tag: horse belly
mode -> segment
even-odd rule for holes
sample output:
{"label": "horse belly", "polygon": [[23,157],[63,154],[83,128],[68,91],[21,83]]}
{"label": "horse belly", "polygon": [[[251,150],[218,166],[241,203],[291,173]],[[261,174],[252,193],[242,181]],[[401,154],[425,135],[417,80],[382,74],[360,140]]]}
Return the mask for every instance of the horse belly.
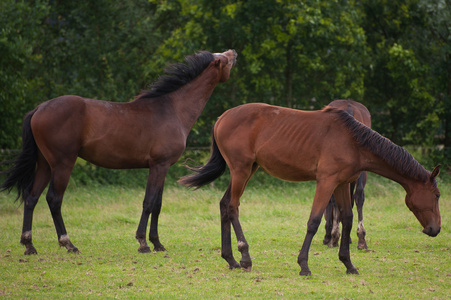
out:
{"label": "horse belly", "polygon": [[271,175],[278,178],[288,181],[293,181],[297,182],[302,181],[310,181],[316,179],[316,158],[300,154],[294,155],[285,155],[280,151],[271,152],[267,151],[260,151],[257,155],[257,162],[261,168]]}
{"label": "horse belly", "polygon": [[124,169],[141,168],[145,168],[149,167],[148,159],[147,161],[144,156],[140,155],[121,155],[116,151],[112,149],[102,149],[102,147],[98,147],[92,148],[89,147],[81,149],[78,156],[83,159],[98,166],[111,169]]}

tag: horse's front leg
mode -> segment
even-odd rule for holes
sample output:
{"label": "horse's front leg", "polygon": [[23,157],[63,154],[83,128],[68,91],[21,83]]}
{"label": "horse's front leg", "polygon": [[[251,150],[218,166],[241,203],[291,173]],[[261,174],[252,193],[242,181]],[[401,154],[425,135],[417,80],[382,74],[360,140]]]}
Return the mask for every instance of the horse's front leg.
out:
{"label": "horse's front leg", "polygon": [[234,259],[231,243],[231,220],[229,208],[230,200],[230,184],[220,202],[221,224],[221,257],[226,260],[229,265],[230,269],[236,268],[240,268],[240,264]]}
{"label": "horse's front leg", "polygon": [[140,245],[138,252],[143,253],[147,253],[151,251],[146,241],[146,230],[150,214],[152,214],[149,237],[149,239],[154,246],[154,251],[164,251],[166,250],[159,240],[158,229],[158,219],[161,209],[162,199],[165,177],[169,168],[168,164],[167,165],[157,166],[150,167],[148,181],[145,195],[143,203],[143,208],[140,220],[136,234],[136,238]]}
{"label": "horse's front leg", "polygon": [[335,189],[334,193],[338,207],[341,212],[342,218],[342,223],[343,227],[339,253],[339,258],[346,267],[347,269],[347,274],[359,274],[357,270],[352,263],[350,257],[349,245],[350,243],[350,233],[352,228],[353,216],[352,208],[351,203],[351,198],[349,184],[342,184]]}
{"label": "horse's front leg", "polygon": [[315,195],[310,216],[307,225],[307,232],[301,249],[298,258],[298,263],[301,268],[300,275],[305,276],[311,275],[311,272],[308,266],[308,254],[311,243],[313,238],[316,233],[321,222],[322,216],[328,204],[332,194],[334,188],[333,184],[321,183],[317,180],[317,186]]}

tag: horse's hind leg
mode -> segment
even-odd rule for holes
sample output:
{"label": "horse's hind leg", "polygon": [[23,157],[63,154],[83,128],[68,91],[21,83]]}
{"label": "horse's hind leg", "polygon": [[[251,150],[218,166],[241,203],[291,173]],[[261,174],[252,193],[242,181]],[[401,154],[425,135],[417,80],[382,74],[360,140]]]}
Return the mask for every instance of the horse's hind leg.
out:
{"label": "horse's hind leg", "polygon": [[[235,165],[230,168],[231,178],[231,182],[227,191],[221,203],[221,218],[223,238],[223,256],[229,263],[230,268],[234,268],[241,266],[241,268],[247,271],[250,271],[252,267],[252,262],[249,253],[249,245],[245,238],[239,219],[239,210],[240,198],[249,180],[258,168],[257,164],[248,165],[247,163],[235,163]],[[237,239],[238,249],[241,254],[240,266],[238,266],[236,262],[233,258],[230,241],[230,223],[232,224]]]}
{"label": "horse's hind leg", "polygon": [[220,202],[221,224],[221,257],[226,260],[229,265],[230,269],[236,268],[240,268],[240,264],[234,258],[232,249],[231,244],[231,221],[228,213],[230,201],[230,192],[231,186],[230,183],[225,193]]}
{"label": "horse's hind leg", "polygon": [[33,215],[34,209],[38,201],[40,196],[45,188],[49,182],[50,178],[50,168],[48,164],[39,152],[37,162],[37,166],[34,181],[30,191],[24,195],[24,206],[23,225],[20,243],[24,245],[26,248],[24,255],[38,254],[32,242],[32,225]]}
{"label": "horse's hind leg", "polygon": [[61,209],[64,193],[68,184],[71,172],[74,164],[62,164],[52,170],[51,178],[49,188],[46,197],[47,202],[50,210],[57,234],[58,239],[60,247],[65,247],[69,253],[78,253],[79,251],[71,242],[67,234],[61,212]]}
{"label": "horse's hind leg", "polygon": [[365,250],[363,249],[368,249],[365,238],[366,234],[365,227],[364,229],[363,222],[363,206],[365,198],[364,188],[366,183],[367,176],[367,172],[362,172],[357,182],[356,190],[355,195],[355,202],[357,207],[358,217],[358,226],[357,230],[358,242],[358,249]]}
{"label": "horse's hind leg", "polygon": [[331,221],[332,222],[331,239],[328,245],[330,248],[337,247],[340,239],[340,212],[334,200],[334,204],[332,208]]}
{"label": "horse's hind leg", "polygon": [[[323,244],[326,245],[328,245],[329,244],[331,240],[332,224],[332,206],[333,208],[332,198],[331,198],[328,204],[324,213],[325,225],[325,235],[323,240]],[[333,201],[335,201],[334,198]]]}
{"label": "horse's hind leg", "polygon": [[340,220],[339,216],[340,216],[336,203],[334,196],[332,196],[329,201],[328,205],[324,214],[326,222],[325,226],[326,232],[325,236],[323,240],[323,244],[331,248],[336,246],[337,248],[340,237],[340,229],[339,224]]}

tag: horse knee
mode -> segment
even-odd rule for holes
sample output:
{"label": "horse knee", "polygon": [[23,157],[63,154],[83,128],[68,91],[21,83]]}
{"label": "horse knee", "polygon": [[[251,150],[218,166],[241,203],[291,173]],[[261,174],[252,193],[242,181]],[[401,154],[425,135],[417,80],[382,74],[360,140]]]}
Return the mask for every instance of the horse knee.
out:
{"label": "horse knee", "polygon": [[307,228],[307,233],[314,234],[316,233],[321,222],[321,215],[320,217],[316,217],[312,218],[308,221]]}
{"label": "horse knee", "polygon": [[56,213],[56,212],[60,211],[62,204],[62,199],[61,197],[57,197],[54,193],[49,190],[46,196],[46,199],[50,210],[52,214]]}
{"label": "horse knee", "polygon": [[39,198],[39,196],[37,196],[27,195],[24,200],[24,207],[25,209],[33,211],[35,207],[38,202]]}
{"label": "horse knee", "polygon": [[242,251],[247,252],[249,250],[249,246],[247,242],[243,241],[238,241],[238,248],[239,252],[244,252]]}

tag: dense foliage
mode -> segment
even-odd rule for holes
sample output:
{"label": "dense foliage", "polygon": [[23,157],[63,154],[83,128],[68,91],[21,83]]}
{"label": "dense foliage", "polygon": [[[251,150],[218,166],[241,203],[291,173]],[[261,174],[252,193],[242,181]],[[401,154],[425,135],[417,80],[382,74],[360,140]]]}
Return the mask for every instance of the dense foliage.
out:
{"label": "dense foliage", "polygon": [[114,101],[129,101],[163,72],[165,66],[199,50],[218,52],[233,48],[239,53],[238,62],[229,81],[218,86],[189,137],[188,146],[205,146],[209,144],[209,134],[215,119],[227,109],[246,102],[263,102],[302,109],[319,109],[334,99],[349,98],[362,102],[371,110],[374,128],[400,145],[416,145],[430,149],[436,162],[451,163],[451,4],[448,0],[358,1],[351,0],[317,1],[270,0],[252,1],[162,0],[30,1],[3,0],[0,4],[0,149],[12,149],[20,147],[21,120],[25,112],[44,101],[66,93]]}

